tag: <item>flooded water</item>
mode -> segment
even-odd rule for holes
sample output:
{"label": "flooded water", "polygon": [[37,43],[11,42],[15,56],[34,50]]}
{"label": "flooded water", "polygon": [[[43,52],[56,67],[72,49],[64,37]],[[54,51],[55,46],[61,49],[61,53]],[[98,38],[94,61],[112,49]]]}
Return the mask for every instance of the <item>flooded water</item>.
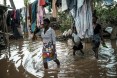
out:
{"label": "flooded water", "polygon": [[1,51],[0,62],[0,78],[117,78],[117,44],[116,40],[111,40],[113,41],[108,40],[106,41],[106,45],[109,47],[107,48],[100,46],[99,53],[99,59],[97,60],[95,59],[93,51],[91,49],[91,45],[88,43],[84,43],[84,50],[85,54],[84,56],[78,52],[77,51],[76,56],[73,56],[72,49],[70,41],[66,42],[63,42],[57,41],[56,46],[57,46],[57,50],[58,58],[60,61],[61,65],[60,69],[57,70],[56,68],[56,64],[52,61],[51,60],[48,64],[49,66],[49,70],[47,71],[45,71],[43,67],[42,56],[41,58],[42,52],[42,41],[39,40],[34,42],[27,40],[15,40],[10,42],[10,52],[7,51],[9,50],[3,50]]}

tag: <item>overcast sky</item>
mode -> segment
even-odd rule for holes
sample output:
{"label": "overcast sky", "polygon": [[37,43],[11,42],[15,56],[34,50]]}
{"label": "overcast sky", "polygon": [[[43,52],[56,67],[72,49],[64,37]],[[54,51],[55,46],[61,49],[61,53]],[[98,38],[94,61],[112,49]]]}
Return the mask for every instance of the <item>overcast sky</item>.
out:
{"label": "overcast sky", "polygon": [[[15,5],[17,9],[24,7],[24,3],[23,0],[14,0]],[[9,0],[7,0],[7,5],[11,5],[10,4]],[[0,4],[2,4],[4,0],[0,0]],[[36,0],[30,0],[32,2]],[[117,0],[113,0],[116,1],[117,1]]]}
{"label": "overcast sky", "polygon": [[[22,0],[13,0],[17,9],[24,7],[24,1]],[[4,4],[3,3],[4,0],[0,0],[0,4]],[[11,5],[10,4],[9,0],[6,0],[7,1],[7,5]],[[32,2],[36,0],[30,0]]]}

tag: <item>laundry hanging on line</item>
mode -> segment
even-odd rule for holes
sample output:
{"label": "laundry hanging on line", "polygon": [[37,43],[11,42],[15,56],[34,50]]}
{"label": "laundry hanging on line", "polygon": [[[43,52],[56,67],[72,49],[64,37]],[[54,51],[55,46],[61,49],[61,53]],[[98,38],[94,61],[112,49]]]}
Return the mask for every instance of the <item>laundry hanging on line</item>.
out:
{"label": "laundry hanging on line", "polygon": [[67,9],[67,11],[68,9],[71,14],[74,20],[76,29],[77,29],[78,34],[81,39],[84,38],[88,38],[92,36],[93,34],[92,18],[92,15],[91,2],[93,0],[63,0],[61,1],[65,4],[63,5],[67,5],[67,8],[66,6],[62,6],[63,11]]}

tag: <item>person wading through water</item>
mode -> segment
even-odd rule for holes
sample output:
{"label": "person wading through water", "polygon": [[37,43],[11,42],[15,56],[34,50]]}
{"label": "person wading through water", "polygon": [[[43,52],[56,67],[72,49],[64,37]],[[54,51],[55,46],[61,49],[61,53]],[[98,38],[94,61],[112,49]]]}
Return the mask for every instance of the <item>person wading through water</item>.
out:
{"label": "person wading through water", "polygon": [[48,69],[48,63],[46,62],[53,60],[55,62],[56,62],[58,68],[60,68],[60,63],[58,59],[57,60],[56,46],[56,37],[54,29],[53,30],[50,26],[50,20],[46,18],[45,20],[44,18],[44,28],[42,30],[41,35],[43,42],[43,47],[42,51],[43,63],[45,69]]}
{"label": "person wading through water", "polygon": [[83,45],[79,36],[78,35],[77,31],[75,26],[73,26],[72,41],[74,42],[73,50],[73,54],[75,57],[75,53],[77,50],[81,50],[80,51],[84,56],[84,53],[82,49],[83,49]]}
{"label": "person wading through water", "polygon": [[103,35],[102,31],[103,33],[101,25],[97,23],[97,21],[98,17],[94,15],[93,16],[93,21],[94,35],[92,37],[92,48],[95,54],[95,56],[98,60],[98,49],[100,45],[101,40],[102,41],[102,45],[105,45],[105,42],[103,36]]}

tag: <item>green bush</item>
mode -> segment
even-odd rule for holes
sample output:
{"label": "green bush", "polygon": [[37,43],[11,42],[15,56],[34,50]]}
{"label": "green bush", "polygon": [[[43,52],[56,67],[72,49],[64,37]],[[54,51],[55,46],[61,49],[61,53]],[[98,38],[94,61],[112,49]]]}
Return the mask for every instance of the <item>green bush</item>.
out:
{"label": "green bush", "polygon": [[60,24],[60,31],[64,32],[66,30],[70,29],[73,22],[72,16],[67,12],[60,12],[62,13],[58,13],[58,20]]}

